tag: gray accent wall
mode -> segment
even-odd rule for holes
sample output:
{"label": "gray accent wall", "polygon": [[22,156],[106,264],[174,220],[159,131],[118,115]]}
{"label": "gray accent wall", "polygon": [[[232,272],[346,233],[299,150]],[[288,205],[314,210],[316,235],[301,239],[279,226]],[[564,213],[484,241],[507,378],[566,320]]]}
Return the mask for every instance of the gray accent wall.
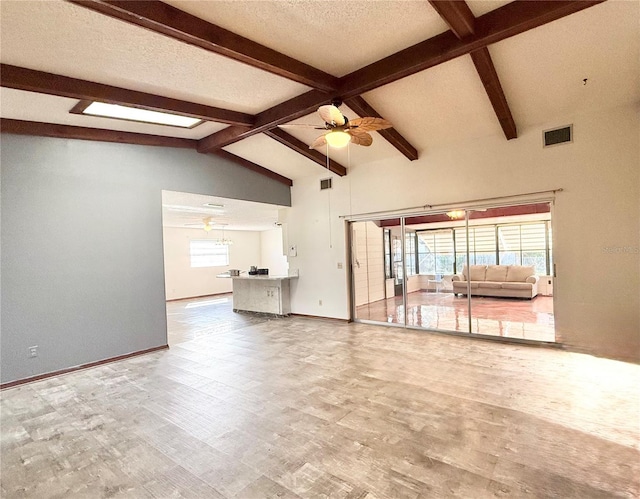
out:
{"label": "gray accent wall", "polygon": [[[164,345],[167,341],[162,239],[161,190],[169,190],[220,196],[290,206],[289,187],[212,155],[203,155],[191,150],[1,134],[0,284],[1,298],[0,331],[0,380],[4,383]],[[38,345],[38,357],[29,357],[29,347]]]}

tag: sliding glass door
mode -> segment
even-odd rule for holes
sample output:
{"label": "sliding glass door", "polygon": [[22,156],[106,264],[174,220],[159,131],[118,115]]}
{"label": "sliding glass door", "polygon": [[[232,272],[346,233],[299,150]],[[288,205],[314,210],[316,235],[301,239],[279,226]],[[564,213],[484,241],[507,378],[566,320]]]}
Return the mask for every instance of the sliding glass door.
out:
{"label": "sliding glass door", "polygon": [[415,328],[523,340],[555,342],[553,311],[553,284],[551,234],[551,208],[549,203],[451,211],[444,213],[428,213],[402,217],[351,223],[353,261],[354,319],[397,324]]}

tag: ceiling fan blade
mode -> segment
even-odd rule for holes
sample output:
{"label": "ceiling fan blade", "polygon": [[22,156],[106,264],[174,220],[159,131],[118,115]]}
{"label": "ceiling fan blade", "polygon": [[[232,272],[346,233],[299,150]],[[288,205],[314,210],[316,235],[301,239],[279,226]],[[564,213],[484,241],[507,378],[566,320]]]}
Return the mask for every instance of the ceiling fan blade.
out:
{"label": "ceiling fan blade", "polygon": [[326,105],[318,108],[318,112],[321,117],[325,122],[330,124],[335,123],[335,125],[340,126],[344,125],[346,122],[345,118],[337,107],[332,105]]}
{"label": "ceiling fan blade", "polygon": [[317,137],[313,143],[309,146],[309,149],[313,149],[317,147],[326,145],[326,140],[325,135],[320,135],[322,136]]}
{"label": "ceiling fan blade", "polygon": [[368,133],[364,132],[357,133],[353,133],[353,129],[348,132],[351,136],[351,143],[358,145],[366,146],[370,146],[372,144],[373,140],[372,136]]}
{"label": "ceiling fan blade", "polygon": [[382,118],[372,117],[366,117],[362,118],[359,118],[349,121],[349,127],[350,129],[354,128],[360,131],[364,132],[380,130],[389,128],[393,126],[390,122]]}

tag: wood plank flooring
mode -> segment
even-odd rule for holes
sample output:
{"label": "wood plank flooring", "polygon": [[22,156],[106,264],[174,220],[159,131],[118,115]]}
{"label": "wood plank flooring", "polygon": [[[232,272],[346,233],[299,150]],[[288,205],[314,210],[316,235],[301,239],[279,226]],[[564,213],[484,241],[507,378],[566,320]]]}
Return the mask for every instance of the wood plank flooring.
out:
{"label": "wood plank flooring", "polygon": [[[553,297],[539,295],[531,300],[472,296],[472,310],[471,333],[478,334],[550,342],[556,342],[553,308]],[[418,291],[407,294],[407,325],[429,329],[435,329],[469,333],[468,309],[467,297],[456,296],[449,292],[432,292]],[[357,319],[399,324],[403,324],[405,315],[402,296],[381,300],[357,307],[356,314]]]}
{"label": "wood plank flooring", "polygon": [[295,317],[276,319],[227,312],[231,304],[216,297],[169,303],[170,349],[9,389],[0,392],[1,458],[0,495],[4,498],[320,498],[558,497],[566,498],[638,497],[640,493],[640,366],[553,349],[513,345],[369,325]]}

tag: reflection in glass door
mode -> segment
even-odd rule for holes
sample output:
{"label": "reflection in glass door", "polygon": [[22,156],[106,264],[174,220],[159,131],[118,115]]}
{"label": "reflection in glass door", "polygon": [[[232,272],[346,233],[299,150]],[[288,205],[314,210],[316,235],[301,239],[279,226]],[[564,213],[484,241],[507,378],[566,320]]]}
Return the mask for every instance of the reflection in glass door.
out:
{"label": "reflection in glass door", "polygon": [[405,325],[404,288],[404,265],[402,257],[402,245],[400,227],[386,227],[383,219],[374,221],[351,222],[351,241],[353,316],[358,320],[380,322]]}
{"label": "reflection in glass door", "polygon": [[407,281],[407,325],[426,329],[467,333],[469,329],[468,318],[468,307],[462,305],[461,300],[455,301],[452,291],[452,280],[454,273],[454,251],[452,230],[448,228],[433,228],[425,225],[426,217],[411,217],[406,219],[405,231],[406,265],[409,275]]}

